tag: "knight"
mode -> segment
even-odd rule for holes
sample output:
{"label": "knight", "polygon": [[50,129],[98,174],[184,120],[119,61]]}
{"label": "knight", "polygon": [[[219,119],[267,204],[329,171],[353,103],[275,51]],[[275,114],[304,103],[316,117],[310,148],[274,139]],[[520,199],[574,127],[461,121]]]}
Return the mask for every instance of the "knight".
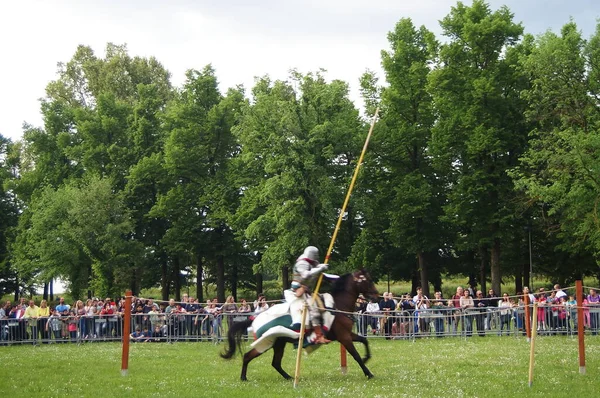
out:
{"label": "knight", "polygon": [[310,299],[310,287],[321,273],[328,269],[328,265],[319,263],[319,252],[317,248],[313,246],[307,246],[300,257],[295,262],[293,273],[293,280],[291,284],[291,289],[284,291],[285,297],[288,302],[298,299],[308,300],[309,306],[309,320],[316,335],[315,344],[325,344],[331,342],[324,337],[322,327],[322,314],[317,302]]}

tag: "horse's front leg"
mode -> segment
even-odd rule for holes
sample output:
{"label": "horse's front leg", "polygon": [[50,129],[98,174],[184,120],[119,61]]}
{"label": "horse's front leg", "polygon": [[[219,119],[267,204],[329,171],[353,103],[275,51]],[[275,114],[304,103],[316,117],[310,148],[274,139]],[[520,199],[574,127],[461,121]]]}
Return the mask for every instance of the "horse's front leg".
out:
{"label": "horse's front leg", "polygon": [[273,346],[273,354],[272,365],[284,378],[288,380],[293,379],[290,375],[284,371],[281,365],[282,360],[284,353],[286,344],[286,340],[280,338],[276,340]]}
{"label": "horse's front leg", "polygon": [[349,334],[347,338],[339,339],[338,340],[346,349],[354,359],[359,365],[363,371],[365,375],[369,378],[373,378],[374,376],[366,366],[352,342],[353,337]]}
{"label": "horse's front leg", "polygon": [[367,362],[371,357],[370,349],[367,338],[363,336],[359,335],[355,333],[351,333],[353,343],[354,342],[358,342],[362,343],[365,347],[366,351],[366,355],[363,359],[363,361],[366,365]]}

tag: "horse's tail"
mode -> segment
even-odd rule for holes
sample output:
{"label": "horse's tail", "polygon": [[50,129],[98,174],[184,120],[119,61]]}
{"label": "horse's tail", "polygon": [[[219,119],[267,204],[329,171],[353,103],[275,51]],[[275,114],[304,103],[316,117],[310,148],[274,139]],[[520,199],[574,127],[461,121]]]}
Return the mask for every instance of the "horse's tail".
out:
{"label": "horse's tail", "polygon": [[233,323],[230,328],[227,335],[228,345],[227,350],[219,355],[225,359],[231,359],[234,355],[236,351],[236,348],[239,348],[241,354],[241,338],[242,332],[248,328],[252,323],[254,319],[247,319],[247,320],[240,322]]}

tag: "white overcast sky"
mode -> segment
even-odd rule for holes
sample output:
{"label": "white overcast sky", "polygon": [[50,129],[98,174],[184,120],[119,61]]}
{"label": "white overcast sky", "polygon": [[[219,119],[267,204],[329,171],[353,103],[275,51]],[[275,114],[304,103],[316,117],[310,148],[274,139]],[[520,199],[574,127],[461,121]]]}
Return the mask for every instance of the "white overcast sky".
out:
{"label": "white overcast sky", "polygon": [[[448,14],[457,1],[443,0],[219,0],[139,0],[54,0],[8,0],[0,3],[0,134],[15,140],[21,136],[23,121],[41,127],[38,98],[43,97],[46,84],[55,78],[57,62],[69,60],[79,44],[89,45],[102,57],[106,42],[127,43],[130,55],[154,56],[172,73],[172,81],[176,86],[182,83],[185,70],[192,68],[200,69],[210,62],[216,70],[222,91],[237,84],[252,88],[254,77],[267,74],[274,78],[285,79],[292,67],[304,72],[326,69],[328,78],[346,80],[350,85],[353,99],[358,100],[358,78],[367,68],[380,72],[380,51],[387,48],[387,34],[401,17],[410,17],[417,26],[424,25],[441,39],[438,21]],[[557,32],[572,17],[587,38],[594,33],[600,10],[600,0],[488,0],[493,10],[506,4],[515,15],[515,21],[524,23],[526,32],[538,34],[550,29]]]}

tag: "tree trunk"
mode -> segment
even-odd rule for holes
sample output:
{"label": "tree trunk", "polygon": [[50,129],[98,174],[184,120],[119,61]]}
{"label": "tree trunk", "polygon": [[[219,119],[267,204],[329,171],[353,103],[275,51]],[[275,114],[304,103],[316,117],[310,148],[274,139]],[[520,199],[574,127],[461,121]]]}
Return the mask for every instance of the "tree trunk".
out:
{"label": "tree trunk", "polygon": [[219,303],[225,303],[225,274],[224,255],[218,255],[217,258],[216,282],[217,286],[217,299]]}
{"label": "tree trunk", "polygon": [[523,275],[523,286],[525,286],[529,287],[531,292],[533,292],[533,286],[531,286],[530,271],[529,273],[530,267],[528,263],[523,263],[522,269]]}
{"label": "tree trunk", "polygon": [[204,302],[202,287],[203,289],[203,266],[202,257],[198,252],[197,257],[196,269],[197,277],[196,296],[198,299],[199,304]]}
{"label": "tree trunk", "polygon": [[173,263],[172,278],[174,283],[174,287],[175,301],[178,301],[177,302],[181,301],[181,294],[180,271],[180,264],[179,257],[175,256]]}
{"label": "tree trunk", "polygon": [[44,300],[48,300],[48,292],[49,284],[48,282],[44,282],[43,294],[43,298]]}
{"label": "tree trunk", "polygon": [[170,292],[170,282],[168,270],[168,262],[166,258],[162,258],[161,267],[161,285],[162,299],[163,301],[167,301],[169,300]]}
{"label": "tree trunk", "polygon": [[500,251],[501,247],[499,238],[495,238],[492,245],[491,254],[491,270],[492,288],[498,295],[502,294],[501,291],[501,280],[500,257]]}
{"label": "tree trunk", "polygon": [[420,276],[420,281],[423,292],[423,294],[429,297],[430,296],[429,291],[429,285],[427,269],[427,265],[424,254],[421,250],[417,253]]}
{"label": "tree trunk", "polygon": [[50,302],[53,302],[54,300],[54,279],[52,279],[49,284],[49,288]]}
{"label": "tree trunk", "polygon": [[487,253],[487,249],[484,247],[480,247],[479,253],[480,251],[479,281],[480,289],[484,295],[484,297],[487,293],[486,282],[486,273]]}
{"label": "tree trunk", "polygon": [[263,293],[263,276],[261,272],[259,272],[255,275],[256,277],[256,290],[257,296],[262,293]]}
{"label": "tree trunk", "polygon": [[518,267],[517,265],[515,272],[515,293],[522,292],[523,290],[523,267]]}
{"label": "tree trunk", "polygon": [[238,267],[237,263],[232,264],[231,275],[231,295],[234,297],[234,301],[237,302],[237,294],[238,274]]}
{"label": "tree trunk", "polygon": [[284,265],[281,269],[282,275],[282,284],[283,290],[288,289],[290,285],[289,278],[289,267]]}

